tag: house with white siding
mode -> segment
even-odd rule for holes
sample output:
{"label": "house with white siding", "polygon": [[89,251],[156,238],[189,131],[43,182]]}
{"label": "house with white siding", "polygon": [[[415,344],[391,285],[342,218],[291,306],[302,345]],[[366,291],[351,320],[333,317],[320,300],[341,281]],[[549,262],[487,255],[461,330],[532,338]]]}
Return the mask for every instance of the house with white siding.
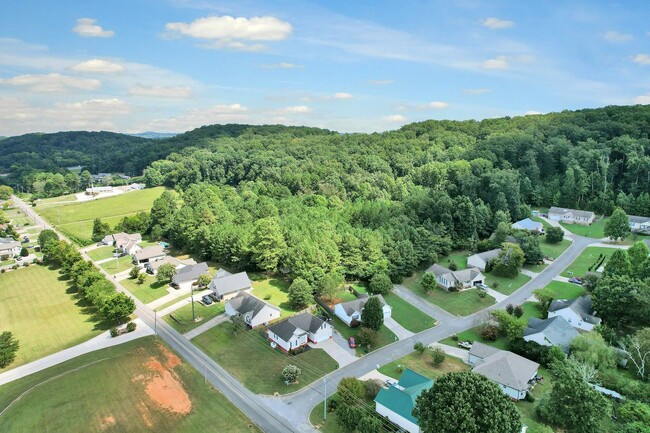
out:
{"label": "house with white siding", "polygon": [[485,278],[479,269],[475,267],[462,270],[454,271],[437,264],[435,264],[426,270],[426,271],[434,274],[437,282],[440,287],[446,290],[448,290],[456,286],[457,282],[461,287],[461,289],[468,289],[484,282]]}
{"label": "house with white siding", "polygon": [[261,325],[267,325],[272,321],[280,318],[281,310],[277,307],[267,303],[245,292],[241,292],[225,303],[225,313],[229,316],[237,316],[242,317],[244,321],[251,329]]}
{"label": "house with white siding", "polygon": [[633,233],[645,234],[650,235],[650,217],[636,216],[632,215],[628,215],[628,219],[630,228]]}
{"label": "house with white siding", "polygon": [[[361,295],[356,299],[351,301],[339,303],[334,305],[334,314],[349,326],[350,326],[353,320],[361,322],[361,315],[365,305],[370,298],[366,295]],[[391,317],[392,311],[392,307],[386,303],[382,295],[373,295],[372,297],[378,298],[382,307],[384,319]]]}
{"label": "house with white siding", "polygon": [[484,252],[478,253],[468,257],[467,263],[468,267],[472,267],[477,268],[481,271],[485,271],[488,262],[497,258],[501,251],[501,248],[490,250]]}
{"label": "house with white siding", "polygon": [[601,323],[601,319],[597,317],[592,309],[591,296],[587,295],[578,298],[567,300],[553,300],[548,309],[548,317],[563,317],[572,327],[585,331],[591,331],[597,325]]}
{"label": "house with white siding", "polygon": [[591,225],[595,218],[595,212],[555,207],[551,207],[548,212],[549,219],[562,222],[569,224]]}
{"label": "house with white siding", "polygon": [[328,323],[317,317],[308,313],[303,313],[272,325],[267,330],[268,338],[287,352],[306,345],[310,342],[317,344],[332,337],[332,326]]}

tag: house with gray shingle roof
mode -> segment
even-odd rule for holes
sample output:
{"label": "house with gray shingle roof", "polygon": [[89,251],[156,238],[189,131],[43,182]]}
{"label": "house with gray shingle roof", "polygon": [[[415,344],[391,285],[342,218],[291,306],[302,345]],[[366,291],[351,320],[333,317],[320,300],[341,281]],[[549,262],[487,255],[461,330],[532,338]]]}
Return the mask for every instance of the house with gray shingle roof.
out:
{"label": "house with gray shingle roof", "polygon": [[249,278],[246,272],[243,272],[232,274],[225,272],[218,272],[207,287],[221,300],[228,300],[236,296],[241,292],[250,293],[252,292],[252,282]]}
{"label": "house with gray shingle roof", "polygon": [[433,273],[439,286],[447,290],[453,287],[459,282],[463,289],[470,288],[483,283],[485,278],[479,269],[475,267],[462,270],[453,271],[438,264],[434,264],[425,271],[428,272]]}
{"label": "house with gray shingle roof", "polygon": [[381,415],[396,424],[409,433],[420,433],[420,429],[417,418],[414,417],[412,413],[415,406],[416,400],[423,391],[430,389],[433,385],[433,380],[419,374],[407,368],[406,368],[397,383],[391,385],[387,388],[382,388],[375,398],[375,410]]}
{"label": "house with gray shingle roof", "polygon": [[272,321],[280,318],[281,310],[277,307],[267,303],[245,292],[239,292],[236,296],[225,303],[225,313],[230,316],[241,316],[246,324],[252,328],[262,325],[266,325]]}
{"label": "house with gray shingle roof", "polygon": [[307,345],[310,341],[316,344],[332,337],[332,326],[328,323],[317,317],[308,313],[303,313],[272,325],[267,330],[267,334],[269,339],[279,345],[285,351],[289,351]]}
{"label": "house with gray shingle roof", "polygon": [[0,238],[0,258],[11,258],[19,256],[22,248],[21,243],[17,241],[12,238]]}
{"label": "house with gray shingle roof", "polygon": [[562,222],[569,224],[589,225],[593,223],[595,216],[594,212],[555,207],[551,207],[548,212],[549,219]]}
{"label": "house with gray shingle roof", "polygon": [[597,325],[601,323],[601,319],[596,316],[592,309],[591,296],[587,295],[578,298],[567,300],[553,300],[548,309],[548,317],[562,317],[575,328],[586,331],[591,331]]}
{"label": "house with gray shingle roof", "polygon": [[539,364],[509,351],[502,350],[483,344],[479,342],[475,342],[470,350],[470,358],[469,362],[474,366],[472,371],[482,375],[499,385],[503,392],[512,398],[519,400],[524,399],[530,387],[533,380],[537,375]]}
{"label": "house with gray shingle roof", "polygon": [[209,273],[209,268],[206,262],[202,262],[193,265],[189,265],[182,268],[178,270],[176,274],[172,279],[171,285],[179,289],[190,289],[193,284],[197,282],[200,276]]}
{"label": "house with gray shingle roof", "polygon": [[473,267],[477,268],[481,271],[485,271],[488,262],[496,258],[500,253],[502,249],[498,248],[497,249],[489,250],[484,252],[478,253],[468,257],[467,264],[469,267]]}
{"label": "house with gray shingle roof", "polygon": [[137,251],[133,255],[133,263],[136,265],[141,265],[143,266],[150,261],[158,260],[163,258],[167,255],[164,251],[164,247],[160,245],[155,245],[153,246],[147,247]]}
{"label": "house with gray shingle roof", "polygon": [[[354,319],[360,323],[362,311],[365,305],[370,298],[366,295],[361,295],[356,299],[351,301],[339,303],[334,305],[334,314],[347,324],[349,327]],[[372,297],[378,298],[382,307],[384,318],[391,317],[392,307],[386,303],[382,295],[373,295]]]}
{"label": "house with gray shingle roof", "polygon": [[558,316],[545,319],[540,319],[532,317],[529,319],[527,328],[525,329],[523,337],[525,341],[533,341],[544,346],[558,346],[566,353],[568,353],[571,341],[579,335],[578,331],[562,317]]}
{"label": "house with gray shingle roof", "polygon": [[636,216],[632,215],[628,215],[628,219],[630,228],[633,233],[650,234],[650,217]]}
{"label": "house with gray shingle roof", "polygon": [[531,218],[527,218],[516,222],[512,224],[511,228],[518,230],[524,230],[537,233],[544,233],[544,228],[542,223],[534,221]]}

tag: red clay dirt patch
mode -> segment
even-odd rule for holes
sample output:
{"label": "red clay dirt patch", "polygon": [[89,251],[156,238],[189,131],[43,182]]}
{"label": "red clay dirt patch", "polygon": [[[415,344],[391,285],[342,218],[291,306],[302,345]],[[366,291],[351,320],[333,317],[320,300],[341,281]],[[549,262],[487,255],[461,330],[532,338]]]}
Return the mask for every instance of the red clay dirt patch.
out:
{"label": "red clay dirt patch", "polygon": [[162,345],[158,345],[163,354],[165,355],[166,359],[166,367],[171,369],[174,368],[182,363],[181,359]]}
{"label": "red clay dirt patch", "polygon": [[[177,376],[171,371],[160,363],[157,359],[152,357],[146,365],[155,373],[147,382],[145,389],[146,393],[156,405],[165,410],[175,413],[184,415],[189,413],[192,408],[192,403],[190,398]],[[174,362],[168,359],[167,364],[169,365]]]}

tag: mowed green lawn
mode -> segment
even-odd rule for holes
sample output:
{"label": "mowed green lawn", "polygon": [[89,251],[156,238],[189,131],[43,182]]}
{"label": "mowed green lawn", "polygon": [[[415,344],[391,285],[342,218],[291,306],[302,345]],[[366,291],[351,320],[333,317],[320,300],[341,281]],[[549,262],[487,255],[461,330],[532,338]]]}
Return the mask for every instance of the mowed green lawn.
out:
{"label": "mowed green lawn", "polygon": [[570,224],[560,223],[564,228],[577,235],[599,239],[605,237],[604,231],[606,222],[608,219],[608,217],[600,219],[596,219],[591,225],[587,226],[576,224]]}
{"label": "mowed green lawn", "polygon": [[547,242],[545,236],[540,242],[540,247],[544,256],[549,257],[555,259],[561,255],[570,245],[571,241],[567,239],[563,239],[561,242],[554,244]]}
{"label": "mowed green lawn", "polygon": [[74,295],[66,293],[68,286],[65,281],[61,280],[58,272],[41,265],[34,265],[3,274],[0,277],[0,331],[11,331],[21,344],[16,359],[8,368],[12,368],[81,343],[102,332],[90,309],[76,305],[78,301]]}
{"label": "mowed green lawn", "polygon": [[491,288],[503,294],[507,295],[511,294],[528,282],[532,278],[520,272],[516,277],[512,278],[497,276],[492,272],[490,273],[485,273],[485,283]]}
{"label": "mowed green lawn", "polygon": [[[195,318],[202,317],[202,321],[194,322],[192,319],[192,304],[189,303],[166,316],[163,319],[175,329],[179,332],[184,333],[189,331],[201,325],[215,317],[224,313],[225,305],[223,302],[217,302],[210,305],[206,306],[198,302],[197,298],[195,296],[194,309]],[[171,315],[178,320],[172,319]]]}
{"label": "mowed green lawn", "polygon": [[136,279],[129,278],[119,281],[123,286],[139,300],[146,304],[154,301],[170,293],[166,289],[170,286],[165,283],[158,283],[154,277],[144,272],[141,273],[147,276],[143,284],[138,284]]}
{"label": "mowed green lawn", "polygon": [[110,274],[112,275],[117,274],[130,269],[134,266],[132,260],[132,256],[125,256],[119,258],[113,259],[98,265],[99,266]]}
{"label": "mowed green lawn", "polygon": [[141,211],[149,211],[155,199],[159,197],[164,190],[162,187],[129,192],[115,196],[90,201],[65,204],[41,205],[34,209],[51,223],[58,226],[64,233],[83,243],[91,243],[92,223],[95,218],[101,218],[103,222],[113,226],[119,222],[124,216],[131,215]]}
{"label": "mowed green lawn", "polygon": [[429,378],[435,379],[447,373],[466,371],[471,368],[460,359],[446,354],[445,360],[437,367],[433,365],[430,351],[426,351],[422,354],[414,352],[387,364],[379,368],[379,372],[399,380],[403,372],[404,368],[408,368]]}
{"label": "mowed green lawn", "polygon": [[[362,356],[366,353],[371,352],[394,342],[398,341],[397,336],[389,329],[383,324],[376,335],[376,341],[373,347],[361,347],[358,340],[356,341],[357,345],[356,352],[357,356]],[[344,339],[349,340],[350,337],[356,337],[357,333],[363,328],[359,326],[355,328],[351,328],[336,316],[333,316],[331,324],[335,329]]]}
{"label": "mowed green lawn", "polygon": [[503,336],[499,336],[495,341],[484,340],[481,336],[481,327],[480,325],[473,328],[461,332],[457,334],[458,340],[457,342],[450,337],[448,337],[439,341],[440,343],[455,347],[458,347],[458,341],[468,341],[472,343],[477,341],[482,343],[496,347],[500,349],[507,350],[508,346],[508,342],[507,338]]}
{"label": "mowed green lawn", "polygon": [[281,309],[281,316],[282,318],[291,316],[296,314],[297,310],[293,309],[289,302],[288,293],[289,283],[283,279],[275,278],[266,278],[258,279],[255,275],[251,275],[251,279],[253,280],[253,287],[252,294],[257,297]]}
{"label": "mowed green lawn", "polygon": [[551,290],[554,294],[554,299],[573,299],[583,295],[587,292],[582,286],[575,284],[571,283],[567,283],[559,281],[553,281],[544,288]]}
{"label": "mowed green lawn", "polygon": [[465,316],[488,307],[496,303],[495,299],[487,294],[484,298],[480,298],[476,289],[472,289],[460,292],[448,292],[438,288],[431,291],[429,293],[425,292],[421,285],[422,278],[424,271],[419,271],[403,281],[403,285],[405,286],[423,298],[453,314],[460,316]]}
{"label": "mowed green lawn", "polygon": [[166,432],[189,433],[207,431],[241,433],[248,432],[261,432],[229,400],[205,382],[201,374],[179,359],[154,337],[146,337],[107,349],[92,352],[0,387],[0,412],[15,401],[0,419],[0,431],[16,433],[51,432]]}
{"label": "mowed green lawn", "polygon": [[387,303],[392,307],[391,317],[402,326],[411,332],[418,333],[434,326],[436,321],[431,317],[415,307],[395,294],[390,293],[383,296]]}
{"label": "mowed green lawn", "polygon": [[603,266],[606,264],[609,258],[616,250],[615,248],[599,247],[588,247],[560,274],[565,277],[580,276],[584,276],[589,271],[589,267],[592,267],[591,271],[595,271],[597,270],[591,266],[594,266],[600,254],[602,254],[606,257]]}
{"label": "mowed green lawn", "polygon": [[[272,349],[266,337],[260,334],[259,330],[240,330],[236,335],[232,334],[228,322],[217,326],[194,338],[192,342],[232,374],[250,390],[255,393],[270,395],[276,392],[284,394],[299,390],[326,374],[338,368],[338,364],[322,349],[312,349],[296,356],[291,356],[278,349]],[[298,379],[299,383],[289,385],[285,384],[281,374],[282,370],[288,363],[298,366],[302,372]]]}
{"label": "mowed green lawn", "polygon": [[87,252],[86,254],[94,261],[98,261],[110,258],[112,259],[115,248],[111,246],[106,246],[97,248]]}

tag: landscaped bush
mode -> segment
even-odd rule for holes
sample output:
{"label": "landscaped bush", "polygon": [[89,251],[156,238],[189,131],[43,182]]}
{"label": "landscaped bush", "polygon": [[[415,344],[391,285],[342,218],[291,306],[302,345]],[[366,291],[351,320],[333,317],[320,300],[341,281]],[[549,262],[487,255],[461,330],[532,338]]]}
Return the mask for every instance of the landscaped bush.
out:
{"label": "landscaped bush", "polygon": [[477,295],[478,293],[479,298],[483,299],[484,298],[488,295],[487,294],[484,290],[477,290]]}
{"label": "landscaped bush", "polygon": [[117,327],[113,327],[110,329],[110,333],[111,337],[117,337],[119,335],[119,331],[118,331]]}
{"label": "landscaped bush", "polygon": [[360,324],[362,323],[355,319],[352,319],[350,323],[350,327],[352,328],[356,328],[360,326]]}
{"label": "landscaped bush", "polygon": [[413,349],[421,354],[426,350],[426,347],[422,342],[418,341],[414,344]]}
{"label": "landscaped bush", "polygon": [[12,266],[12,269],[16,270],[17,268],[18,270],[19,266],[20,265],[16,264]]}
{"label": "landscaped bush", "polygon": [[481,337],[486,340],[491,341],[495,341],[499,335],[499,327],[495,325],[489,324],[485,325],[481,331]]}
{"label": "landscaped bush", "polygon": [[127,332],[131,332],[135,331],[136,327],[136,323],[134,322],[129,322],[126,327]]}
{"label": "landscaped bush", "polygon": [[370,347],[374,345],[377,339],[377,332],[371,329],[367,328],[363,328],[356,334],[356,340],[357,344],[361,347]]}
{"label": "landscaped bush", "polygon": [[306,348],[305,346],[303,346],[293,349],[291,349],[288,353],[293,356],[300,354],[304,352],[305,352]]}
{"label": "landscaped bush", "polygon": [[459,338],[457,334],[453,334],[451,337],[452,340],[457,342],[458,340],[459,342]]}
{"label": "landscaped bush", "polygon": [[450,260],[448,265],[448,269],[450,269],[452,271],[456,271],[458,268],[456,263]]}
{"label": "landscaped bush", "polygon": [[374,399],[382,388],[384,384],[380,380],[376,379],[370,379],[364,382],[365,393],[366,397],[370,399]]}
{"label": "landscaped bush", "polygon": [[523,307],[520,305],[518,305],[514,307],[513,312],[512,314],[516,317],[518,318],[522,317],[522,316],[524,312]]}
{"label": "landscaped bush", "polygon": [[446,355],[443,349],[439,347],[435,347],[432,351],[431,353],[431,357],[433,365],[437,367],[438,366],[444,362]]}
{"label": "landscaped bush", "polygon": [[29,266],[29,262],[25,262],[21,265],[24,267],[28,267]]}

